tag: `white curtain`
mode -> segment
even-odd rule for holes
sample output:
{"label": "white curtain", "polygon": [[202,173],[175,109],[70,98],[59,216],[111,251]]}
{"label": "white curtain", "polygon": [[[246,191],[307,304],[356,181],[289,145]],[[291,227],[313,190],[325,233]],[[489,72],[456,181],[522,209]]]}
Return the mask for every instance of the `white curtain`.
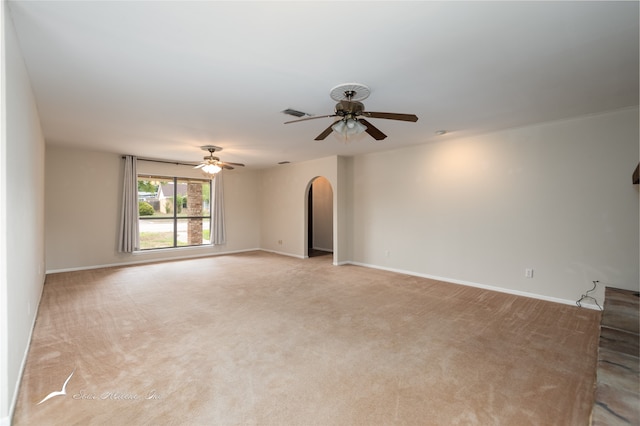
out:
{"label": "white curtain", "polygon": [[224,171],[220,171],[214,178],[214,198],[211,225],[211,240],[214,245],[226,244],[226,234],[224,214],[224,208],[223,179]]}
{"label": "white curtain", "polygon": [[122,207],[120,229],[119,244],[118,248],[119,252],[130,253],[139,249],[139,228],[138,215],[139,213],[137,187],[137,175],[136,156],[125,156],[123,187]]}

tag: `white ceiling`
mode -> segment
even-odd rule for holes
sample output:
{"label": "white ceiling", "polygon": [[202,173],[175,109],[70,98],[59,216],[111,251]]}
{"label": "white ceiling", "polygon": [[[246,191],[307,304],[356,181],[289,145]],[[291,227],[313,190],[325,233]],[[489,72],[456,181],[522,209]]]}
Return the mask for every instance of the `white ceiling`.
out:
{"label": "white ceiling", "polygon": [[[268,167],[285,160],[294,162],[333,155],[350,155],[427,143],[441,143],[449,137],[468,136],[496,130],[638,105],[639,53],[639,2],[122,2],[9,1],[9,8],[35,94],[46,142],[169,160],[198,161],[204,154],[199,147],[208,143],[222,147],[221,160],[246,163],[251,168]],[[326,118],[284,125],[291,117],[280,112],[288,107],[317,115],[331,114],[335,103],[329,96],[330,88],[349,81],[369,85],[372,94],[363,102],[369,111],[412,113],[420,117],[417,123],[375,119],[369,120],[389,137],[379,142],[365,134],[347,143],[332,135],[322,142],[312,140],[333,120]],[[434,131],[445,128],[451,134],[438,137]]]}

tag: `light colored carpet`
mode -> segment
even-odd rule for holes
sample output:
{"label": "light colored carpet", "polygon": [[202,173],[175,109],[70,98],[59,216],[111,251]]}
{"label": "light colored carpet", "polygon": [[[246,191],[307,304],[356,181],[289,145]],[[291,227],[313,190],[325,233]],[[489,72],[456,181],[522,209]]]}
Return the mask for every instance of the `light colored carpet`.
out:
{"label": "light colored carpet", "polygon": [[[464,425],[588,425],[593,398],[600,312],[356,266],[332,266],[330,256],[300,260],[259,251],[250,253],[136,266],[54,274],[48,275],[14,417],[14,425]],[[39,404],[49,393],[61,390],[67,378],[66,395],[57,395]]]}

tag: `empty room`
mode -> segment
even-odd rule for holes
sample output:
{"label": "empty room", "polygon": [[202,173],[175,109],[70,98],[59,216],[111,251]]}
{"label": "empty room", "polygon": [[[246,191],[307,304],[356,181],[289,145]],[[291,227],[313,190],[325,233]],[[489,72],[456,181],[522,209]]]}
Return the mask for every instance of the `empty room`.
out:
{"label": "empty room", "polygon": [[0,425],[619,425],[640,423],[638,324],[640,244],[639,1],[534,2],[124,1],[2,1],[2,144],[0,160]]}

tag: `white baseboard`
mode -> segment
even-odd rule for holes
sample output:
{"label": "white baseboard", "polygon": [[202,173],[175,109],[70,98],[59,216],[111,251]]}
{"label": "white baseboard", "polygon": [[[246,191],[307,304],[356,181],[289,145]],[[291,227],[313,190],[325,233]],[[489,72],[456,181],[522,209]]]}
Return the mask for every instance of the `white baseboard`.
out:
{"label": "white baseboard", "polygon": [[[382,270],[446,282],[489,290],[547,301],[569,305],[576,305],[575,301],[515,290],[462,280],[419,273],[411,271],[352,261],[342,261],[332,263],[336,266],[349,265],[353,265]],[[60,269],[46,271],[47,274],[53,273],[77,271],[111,267],[129,266],[175,260],[183,260],[195,258],[208,257],[256,251],[262,251],[280,255],[302,259],[308,258],[306,256],[262,248],[247,249],[232,251],[199,254],[195,255],[194,254],[176,257],[171,257],[119,263]],[[601,310],[598,306],[592,303],[582,303],[582,307],[595,310]],[[324,250],[320,248],[314,248],[317,250],[333,252],[333,250]]]}
{"label": "white baseboard", "polygon": [[[467,281],[418,273],[412,271],[402,270],[394,268],[390,268],[358,262],[348,261],[340,264],[350,264],[370,268],[383,270],[413,276],[462,285],[510,294],[558,303],[569,305],[577,306],[575,301],[571,300],[556,298],[549,296],[515,290]],[[583,303],[582,307],[590,309],[599,310],[599,308],[594,304]]]}
{"label": "white baseboard", "polygon": [[273,250],[266,249],[262,248],[263,249],[258,249],[258,250],[275,254],[291,257],[302,259],[306,258],[305,256],[293,254],[291,253],[281,252]]}
{"label": "white baseboard", "polygon": [[[163,258],[158,258],[135,261],[105,264],[80,267],[56,269],[46,271],[46,274],[50,274],[64,272],[69,272],[114,267],[129,266],[177,260],[182,260],[206,257],[208,257],[232,254],[263,250],[259,248],[253,248],[251,249],[247,249],[221,252],[184,255],[182,256],[175,256]],[[133,256],[137,256],[145,253],[134,253]]]}

